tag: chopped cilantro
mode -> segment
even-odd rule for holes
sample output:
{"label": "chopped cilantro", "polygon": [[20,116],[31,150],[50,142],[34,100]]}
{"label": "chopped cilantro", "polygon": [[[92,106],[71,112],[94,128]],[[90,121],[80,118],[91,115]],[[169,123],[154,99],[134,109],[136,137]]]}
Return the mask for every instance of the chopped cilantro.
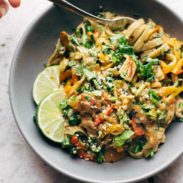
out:
{"label": "chopped cilantro", "polygon": [[68,135],[64,140],[62,143],[62,148],[68,152],[72,155],[78,154],[77,153],[77,148],[72,145],[71,140],[72,136],[70,135]]}
{"label": "chopped cilantro", "polygon": [[141,138],[140,138],[135,141],[135,145],[132,150],[133,153],[138,153],[142,151],[143,147],[146,143],[146,139],[143,137]]}
{"label": "chopped cilantro", "polygon": [[64,117],[68,117],[69,111],[72,110],[70,106],[68,104],[67,100],[63,100],[60,104],[60,108],[64,116]]}
{"label": "chopped cilantro", "polygon": [[77,65],[77,62],[75,61],[69,61],[68,66],[71,68],[76,65]]}
{"label": "chopped cilantro", "polygon": [[113,62],[117,63],[121,63],[123,60],[123,58],[125,54],[130,55],[134,55],[134,52],[133,47],[132,47],[128,44],[128,40],[123,36],[121,36],[118,40],[118,47],[112,54],[112,58]]}
{"label": "chopped cilantro", "polygon": [[93,45],[90,41],[86,40],[84,44],[84,47],[89,49],[92,48]]}
{"label": "chopped cilantro", "polygon": [[125,111],[121,109],[117,111],[117,115],[120,121],[120,124],[127,123],[129,123],[130,120],[128,116],[125,112]]}
{"label": "chopped cilantro", "polygon": [[158,104],[161,98],[154,90],[149,90],[149,97],[152,103],[156,105]]}
{"label": "chopped cilantro", "polygon": [[79,42],[77,38],[73,35],[70,37],[71,42],[76,45],[79,45]]}
{"label": "chopped cilantro", "polygon": [[86,31],[87,32],[94,32],[94,28],[89,21],[85,21],[84,23]]}
{"label": "chopped cilantro", "polygon": [[73,67],[73,71],[76,75],[81,76],[83,75],[83,66],[81,65],[77,65]]}
{"label": "chopped cilantro", "polygon": [[104,162],[104,156],[102,152],[101,151],[97,154],[96,159],[97,163],[101,164],[102,163]]}
{"label": "chopped cilantro", "polygon": [[155,153],[154,152],[152,149],[149,153],[148,157],[146,158],[153,158]]}
{"label": "chopped cilantro", "polygon": [[142,77],[142,79],[149,81],[153,81],[154,79],[154,73],[152,69],[152,66],[158,64],[159,62],[159,60],[157,59],[150,59],[152,58],[147,59],[146,64],[142,64],[136,57],[136,56],[133,55],[133,58],[137,66],[140,77]]}
{"label": "chopped cilantro", "polygon": [[77,113],[73,113],[70,117],[68,121],[69,125],[73,125],[71,126],[75,125],[79,125],[81,122],[81,118],[79,114]]}
{"label": "chopped cilantro", "polygon": [[91,85],[90,83],[86,83],[79,88],[79,92],[83,93],[84,92],[90,92],[94,90],[94,89]]}
{"label": "chopped cilantro", "polygon": [[110,93],[113,89],[114,87],[114,79],[112,77],[108,76],[106,78],[106,83],[107,89]]}
{"label": "chopped cilantro", "polygon": [[101,90],[103,88],[103,84],[100,78],[97,78],[92,80],[94,85],[97,90]]}

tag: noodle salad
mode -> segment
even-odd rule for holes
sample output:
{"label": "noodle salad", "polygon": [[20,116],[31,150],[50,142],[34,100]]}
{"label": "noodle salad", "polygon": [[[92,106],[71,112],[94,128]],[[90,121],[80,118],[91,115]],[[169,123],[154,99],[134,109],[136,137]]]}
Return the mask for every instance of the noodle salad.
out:
{"label": "noodle salad", "polygon": [[[36,120],[39,127],[44,135],[53,142],[60,143],[63,149],[74,156],[100,163],[118,161],[128,155],[135,158],[152,158],[159,148],[160,144],[165,143],[165,131],[172,121],[183,121],[183,42],[171,37],[165,33],[163,28],[151,20],[146,22],[142,19],[135,20],[132,24],[128,25],[122,30],[120,28],[113,28],[108,25],[102,25],[94,21],[85,18],[71,35],[62,30],[54,52],[49,59],[45,68],[38,76],[35,81],[33,89],[33,96],[38,108],[36,114]],[[101,13],[100,16],[112,19],[117,16],[109,12],[105,13]]]}

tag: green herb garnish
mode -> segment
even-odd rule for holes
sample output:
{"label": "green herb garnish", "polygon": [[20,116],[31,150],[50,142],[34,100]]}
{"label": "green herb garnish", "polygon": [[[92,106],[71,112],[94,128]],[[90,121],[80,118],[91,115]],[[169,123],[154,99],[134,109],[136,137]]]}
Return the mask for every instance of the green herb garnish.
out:
{"label": "green herb garnish", "polygon": [[149,90],[149,97],[151,101],[153,104],[157,105],[161,99],[161,97],[153,90]]}

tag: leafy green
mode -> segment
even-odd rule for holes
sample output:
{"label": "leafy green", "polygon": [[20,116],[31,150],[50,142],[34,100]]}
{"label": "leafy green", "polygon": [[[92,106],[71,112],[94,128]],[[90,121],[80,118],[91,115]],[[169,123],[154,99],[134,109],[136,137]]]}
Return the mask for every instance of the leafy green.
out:
{"label": "leafy green", "polygon": [[112,50],[108,45],[102,45],[102,50],[103,54],[110,54]]}
{"label": "leafy green", "polygon": [[106,83],[107,89],[109,92],[113,91],[114,85],[114,79],[112,77],[108,76],[106,78]]}
{"label": "leafy green", "polygon": [[159,108],[156,113],[158,117],[158,120],[164,120],[166,117],[166,112],[165,111],[161,111]]}
{"label": "leafy green", "polygon": [[84,47],[88,49],[92,48],[93,44],[94,43],[92,43],[88,40],[87,39],[84,43]]}
{"label": "leafy green", "polygon": [[117,98],[116,97],[112,97],[111,95],[110,100],[112,102],[116,102],[117,100]]}
{"label": "leafy green", "polygon": [[152,104],[145,104],[141,105],[142,109],[147,112],[150,110],[155,108],[156,107]]}
{"label": "leafy green", "polygon": [[69,67],[71,68],[76,65],[77,65],[77,62],[75,61],[69,61],[68,64]]}
{"label": "leafy green", "polygon": [[[93,47],[95,42],[95,40],[93,34],[92,34],[88,36],[86,35],[85,34],[85,39],[83,40],[85,40],[83,44],[84,46],[85,47],[89,49]],[[89,21],[85,21],[84,23],[86,31],[86,33],[89,32],[94,32],[94,27],[92,26],[91,25]]]}
{"label": "leafy green", "polygon": [[133,47],[132,47],[128,44],[128,40],[123,36],[122,36],[120,37],[119,37],[117,41],[118,45],[117,50],[115,50],[112,54],[112,58],[113,62],[117,63],[121,63],[123,60],[124,54],[130,55],[134,55],[134,52]]}
{"label": "leafy green", "polygon": [[84,23],[86,32],[94,32],[94,28],[89,21],[85,21]]}
{"label": "leafy green", "polygon": [[123,37],[120,37],[118,41],[119,45],[119,47],[122,46],[129,46],[128,40],[124,37],[126,36],[121,36]]}
{"label": "leafy green", "polygon": [[147,58],[146,61],[148,63],[152,63],[154,65],[158,65],[160,63],[159,59],[155,58],[154,59],[150,58]]}
{"label": "leafy green", "polygon": [[97,138],[93,137],[90,137],[89,135],[88,140],[88,142],[87,140],[90,150],[95,153],[99,153],[101,150],[101,146],[100,146]]}
{"label": "leafy green", "polygon": [[94,85],[97,90],[101,90],[103,88],[103,84],[101,79],[99,78],[94,79],[92,80]]}
{"label": "leafy green", "polygon": [[78,40],[76,36],[72,35],[70,38],[70,40],[73,44],[78,45],[80,45]]}
{"label": "leafy green", "polygon": [[120,135],[114,138],[114,144],[118,147],[119,147],[123,146],[126,142],[127,141],[133,136],[134,132],[131,130],[127,130],[125,131]]}
{"label": "leafy green", "polygon": [[66,150],[68,152],[73,155],[77,154],[77,148],[72,145],[71,140],[72,136],[70,135],[68,135],[64,140],[62,143],[62,148]]}
{"label": "leafy green", "polygon": [[183,102],[180,102],[178,106],[178,108],[183,109]]}
{"label": "leafy green", "polygon": [[149,90],[149,97],[152,103],[156,105],[158,104],[161,98],[154,90]]}
{"label": "leafy green", "polygon": [[91,85],[90,83],[86,83],[79,88],[79,92],[83,93],[84,92],[90,92],[94,90],[94,89]]}
{"label": "leafy green", "polygon": [[141,152],[143,148],[143,147],[146,143],[146,139],[144,138],[140,138],[136,140],[135,145],[132,150],[132,152],[136,154],[137,153]]}
{"label": "leafy green", "polygon": [[78,39],[79,37],[80,39],[83,34],[83,29],[81,27],[74,32],[74,36],[78,37]]}
{"label": "leafy green", "polygon": [[121,39],[123,36],[121,34],[117,34],[112,36],[111,35],[110,40],[112,44],[117,43],[118,43],[119,39]]}
{"label": "leafy green", "polygon": [[104,162],[104,156],[101,150],[97,155],[96,158],[97,163],[101,163],[100,164]]}
{"label": "leafy green", "polygon": [[60,108],[64,116],[64,117],[68,117],[69,111],[72,110],[70,106],[68,104],[67,100],[63,100],[60,104]]}
{"label": "leafy green", "polygon": [[68,123],[71,125],[76,125],[80,124],[81,120],[81,118],[79,114],[79,113],[73,111],[73,109],[68,105],[68,101],[66,100],[62,101],[60,104],[60,108],[62,111],[64,117],[68,118]]}
{"label": "leafy green", "polygon": [[83,67],[80,63],[80,66],[79,64],[73,67],[73,71],[76,75],[81,76],[83,75]]}
{"label": "leafy green", "polygon": [[146,158],[150,158],[149,159],[153,158],[155,154],[154,151],[155,150],[150,150],[148,154],[147,153]]}
{"label": "leafy green", "polygon": [[154,65],[158,64],[159,62],[159,60],[157,59],[152,59],[150,58],[146,60],[147,63],[146,64],[142,64],[136,57],[137,56],[133,55],[133,58],[137,66],[139,74],[142,78],[142,79],[150,81],[153,81],[155,77],[154,74],[152,67]]}
{"label": "leafy green", "polygon": [[152,150],[149,155],[149,158],[153,158],[155,153],[154,152],[153,150]]}
{"label": "leafy green", "polygon": [[116,63],[121,63],[123,60],[124,54],[131,55],[133,55],[133,48],[130,46],[122,46],[124,47],[121,46],[120,48],[113,52],[112,57],[112,61]]}
{"label": "leafy green", "polygon": [[79,114],[77,113],[73,113],[70,117],[68,121],[69,125],[75,126],[73,125],[79,125],[81,122],[81,118]]}

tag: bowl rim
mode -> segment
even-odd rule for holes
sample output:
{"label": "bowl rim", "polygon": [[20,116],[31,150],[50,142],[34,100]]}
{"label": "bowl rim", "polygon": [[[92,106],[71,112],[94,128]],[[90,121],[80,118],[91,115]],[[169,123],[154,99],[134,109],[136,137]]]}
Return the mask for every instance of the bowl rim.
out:
{"label": "bowl rim", "polygon": [[[15,106],[13,94],[13,89],[12,85],[14,72],[15,67],[17,63],[17,59],[21,50],[22,45],[24,44],[27,38],[27,37],[32,30],[32,29],[40,20],[40,19],[44,18],[45,14],[50,11],[54,8],[54,5],[49,5],[49,6],[44,9],[44,10],[40,12],[40,14],[33,19],[33,20],[27,27],[24,31],[15,49],[15,51],[12,60],[9,72],[9,97],[11,109],[13,116],[17,126],[25,141],[29,146],[38,156],[39,157],[50,166],[59,172],[65,175],[78,180],[87,182],[106,183],[106,181],[104,181],[93,179],[88,179],[73,173],[65,170],[57,165],[47,158],[42,154],[38,152],[37,148],[31,143],[22,129],[21,125],[19,122],[18,116],[15,111],[14,109],[16,108]],[[163,170],[169,166],[179,157],[183,154],[183,148],[182,151],[176,152],[174,156],[168,160],[165,164],[163,164],[157,168],[142,176],[140,176],[134,179],[135,178],[130,178],[127,180],[120,181],[120,183],[128,183],[140,181],[150,177],[158,173]],[[177,17],[182,20],[183,18],[182,18],[174,12],[166,5],[158,0],[156,0],[156,3],[165,7],[166,8]],[[119,183],[119,181],[110,181],[110,183]]]}

